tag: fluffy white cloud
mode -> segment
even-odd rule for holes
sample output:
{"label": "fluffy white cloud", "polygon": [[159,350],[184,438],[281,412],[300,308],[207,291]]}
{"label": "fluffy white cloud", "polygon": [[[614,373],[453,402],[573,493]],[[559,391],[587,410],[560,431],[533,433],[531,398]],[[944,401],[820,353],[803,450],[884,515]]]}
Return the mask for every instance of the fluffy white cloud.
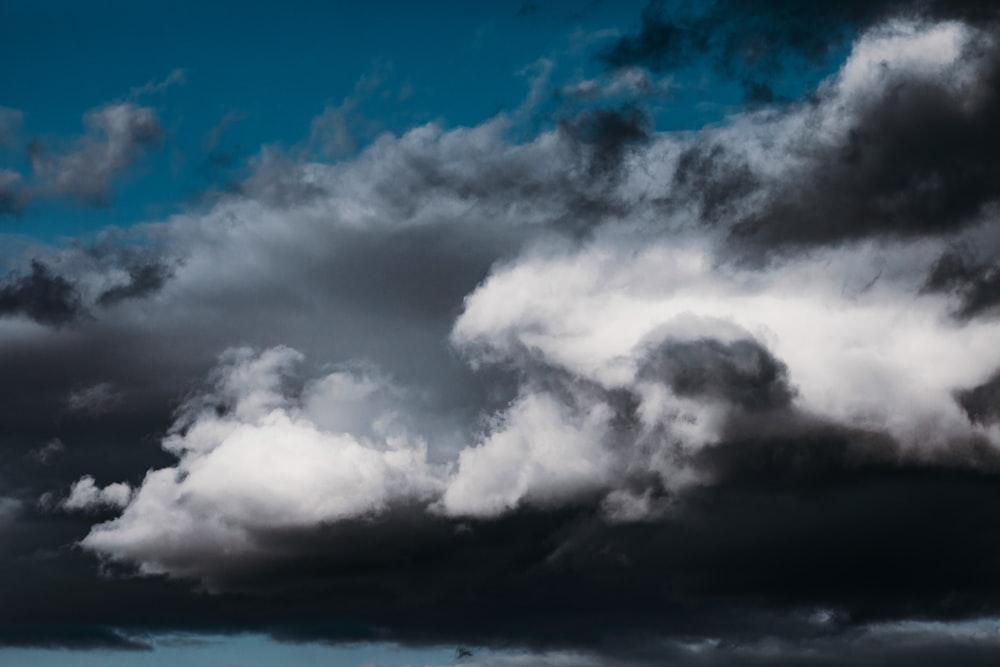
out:
{"label": "fluffy white cloud", "polygon": [[72,485],[69,496],[60,504],[63,508],[73,511],[82,510],[86,511],[103,508],[122,508],[128,505],[132,492],[130,485],[123,483],[114,483],[102,488],[97,486],[94,478],[88,475],[83,477]]}
{"label": "fluffy white cloud", "polygon": [[[497,272],[470,296],[453,332],[456,343],[491,361],[514,357],[521,348],[533,350],[550,363],[610,387],[635,384],[638,367],[650,344],[664,340],[733,340],[750,337],[764,342],[774,355],[788,365],[790,383],[798,389],[797,403],[802,409],[838,422],[887,431],[908,445],[924,447],[943,446],[959,435],[984,434],[1000,444],[1000,432],[972,424],[953,398],[955,390],[980,384],[1000,363],[1000,352],[993,343],[1000,332],[1000,324],[987,319],[958,324],[947,317],[954,304],[941,295],[918,295],[923,277],[908,271],[907,263],[928,250],[917,243],[877,248],[866,244],[815,253],[762,269],[719,268],[703,248],[666,241],[638,248],[612,245],[598,239],[579,250],[536,256]],[[859,266],[877,267],[881,263],[881,277],[866,289],[853,291]],[[713,438],[701,433],[698,439],[709,443]]]}
{"label": "fluffy white cloud", "polygon": [[[378,513],[394,501],[430,498],[441,488],[440,474],[426,462],[426,443],[399,432],[387,432],[377,414],[368,425],[373,439],[338,430],[335,418],[324,431],[308,415],[316,410],[316,395],[294,400],[282,390],[282,380],[301,355],[291,349],[278,347],[256,355],[245,349],[230,352],[216,377],[213,391],[188,402],[174,432],[163,442],[166,449],[179,457],[177,466],[149,472],[120,518],[96,527],[83,542],[86,547],[121,558],[139,561],[147,571],[173,571],[195,554],[210,552],[241,555],[253,552],[253,530],[314,526],[341,519]],[[357,398],[373,391],[372,380],[334,372],[312,387],[327,396]]]}
{"label": "fluffy white cloud", "polygon": [[499,515],[527,501],[539,504],[553,504],[604,488],[609,482],[614,459],[604,446],[611,416],[609,406],[598,402],[587,404],[573,411],[551,395],[530,393],[521,397],[501,416],[484,442],[461,452],[456,473],[451,479],[441,501],[441,508],[449,515],[486,517]]}

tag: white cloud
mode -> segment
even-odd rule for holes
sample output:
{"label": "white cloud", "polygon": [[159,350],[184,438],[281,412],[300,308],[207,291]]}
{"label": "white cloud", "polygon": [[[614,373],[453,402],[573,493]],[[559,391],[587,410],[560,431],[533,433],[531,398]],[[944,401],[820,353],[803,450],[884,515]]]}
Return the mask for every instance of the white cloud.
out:
{"label": "white cloud", "polygon": [[69,496],[61,503],[62,508],[72,511],[85,511],[103,508],[122,508],[128,505],[132,492],[131,488],[126,483],[114,483],[102,488],[97,486],[94,478],[88,475],[83,477],[72,485]]}
{"label": "white cloud", "polygon": [[851,54],[834,80],[838,95],[848,98],[859,99],[879,92],[887,79],[900,72],[915,73],[928,77],[942,77],[955,71],[957,62],[972,39],[972,30],[961,23],[949,22],[926,24],[911,21],[895,20],[870,30],[855,44]]}
{"label": "white cloud", "polygon": [[497,516],[526,502],[555,505],[584,493],[596,491],[608,485],[613,456],[603,446],[611,416],[609,407],[601,403],[584,404],[583,409],[571,410],[551,395],[530,393],[519,398],[498,420],[488,437],[480,444],[463,450],[459,456],[457,472],[450,480],[441,502],[442,510],[451,515],[488,517]]}
{"label": "white cloud", "polygon": [[[915,447],[945,446],[957,435],[984,434],[1000,444],[1000,433],[971,424],[953,398],[953,391],[981,383],[1000,362],[1000,352],[993,343],[1000,332],[998,323],[984,319],[958,324],[949,319],[950,300],[936,295],[917,296],[923,276],[906,273],[889,276],[890,266],[870,289],[859,294],[850,290],[857,263],[876,266],[876,254],[900,267],[927,250],[914,243],[879,249],[866,245],[823,251],[761,270],[719,269],[704,248],[663,241],[640,248],[616,247],[598,239],[579,250],[531,258],[498,271],[470,296],[453,332],[456,343],[489,360],[513,358],[521,347],[537,351],[547,362],[610,387],[636,382],[635,371],[650,341],[755,338],[766,343],[776,357],[786,363],[802,409],[838,422],[884,430]],[[701,434],[701,442],[712,442],[711,434]]]}
{"label": "white cloud", "polygon": [[[318,406],[314,394],[297,401],[282,392],[283,377],[302,356],[289,348],[274,348],[256,356],[245,349],[228,353],[211,392],[187,403],[177,427],[163,445],[180,459],[175,467],[150,471],[119,518],[96,527],[83,541],[84,546],[112,556],[141,562],[146,571],[175,571],[191,556],[203,552],[241,555],[253,552],[253,530],[315,526],[325,522],[379,513],[394,501],[430,498],[441,488],[440,474],[426,462],[426,443],[399,432],[375,440],[336,430],[322,430],[307,414]],[[317,395],[356,397],[372,390],[370,379],[334,373],[312,386]],[[372,416],[371,432],[379,434],[378,416]]]}

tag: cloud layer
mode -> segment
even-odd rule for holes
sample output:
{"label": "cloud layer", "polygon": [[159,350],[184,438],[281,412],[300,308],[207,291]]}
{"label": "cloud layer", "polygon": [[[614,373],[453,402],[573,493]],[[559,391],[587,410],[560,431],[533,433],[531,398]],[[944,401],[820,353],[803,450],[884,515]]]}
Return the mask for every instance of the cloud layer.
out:
{"label": "cloud layer", "polygon": [[[1000,614],[997,476],[1000,472],[996,230],[998,36],[992,14],[977,4],[833,4],[813,36],[800,13],[774,2],[761,48],[781,48],[785,59],[753,55],[747,34],[734,31],[746,3],[721,2],[684,25],[651,4],[636,34],[623,36],[604,52],[606,90],[558,89],[591,104],[518,141],[533,103],[474,127],[449,129],[433,123],[377,138],[360,152],[340,135],[350,100],[316,119],[317,140],[341,160],[329,165],[267,147],[251,160],[240,186],[165,220],[74,246],[28,253],[0,285],[0,411],[4,462],[24,475],[1,476],[3,557],[19,575],[0,586],[0,642],[135,646],[141,633],[261,631],[283,638],[524,647],[539,664],[703,665],[923,663],[984,660],[995,642],[972,637]],[[646,105],[664,95],[663,72],[698,45],[741,55],[749,84],[765,70],[834,55],[841,41],[851,50],[807,100],[753,107],[697,132],[659,132]],[[87,134],[63,153],[35,152],[36,187],[54,196],[100,201],[111,182],[164,136],[155,112],[127,101],[90,112]],[[59,561],[62,607],[37,589],[49,570],[25,554],[47,550]],[[520,658],[476,655],[463,664],[519,664]],[[22,185],[0,174],[0,193]],[[709,19],[726,30],[704,34]]]}

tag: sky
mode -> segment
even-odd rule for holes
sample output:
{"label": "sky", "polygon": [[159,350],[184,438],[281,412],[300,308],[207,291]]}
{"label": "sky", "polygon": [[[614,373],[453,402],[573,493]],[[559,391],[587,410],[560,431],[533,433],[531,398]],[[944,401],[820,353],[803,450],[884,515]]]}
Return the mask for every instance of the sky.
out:
{"label": "sky", "polygon": [[1000,638],[1000,275],[1000,3],[986,0],[797,0],[445,2],[51,2],[0,0],[0,665],[463,667],[704,667],[995,664]]}

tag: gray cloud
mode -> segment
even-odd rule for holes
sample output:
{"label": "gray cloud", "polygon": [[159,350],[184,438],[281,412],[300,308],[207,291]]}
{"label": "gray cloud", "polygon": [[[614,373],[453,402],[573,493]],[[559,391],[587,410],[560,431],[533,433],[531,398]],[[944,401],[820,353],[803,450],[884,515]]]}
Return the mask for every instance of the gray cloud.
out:
{"label": "gray cloud", "polygon": [[1000,416],[1000,400],[1000,375],[995,374],[985,382],[975,387],[959,390],[955,396],[972,421],[990,423],[995,422]]}
{"label": "gray cloud", "polygon": [[170,276],[170,271],[166,266],[159,264],[144,264],[135,266],[129,268],[129,278],[127,283],[109,288],[100,294],[97,298],[97,303],[102,306],[111,306],[125,300],[142,298],[161,290]]}
{"label": "gray cloud", "polygon": [[104,106],[89,112],[83,117],[87,132],[65,151],[49,152],[38,139],[31,144],[30,153],[37,188],[43,196],[69,197],[90,204],[105,204],[109,198],[112,182],[136,161],[160,143],[163,132],[154,110],[129,103],[120,103]]}
{"label": "gray cloud", "polygon": [[19,315],[26,316],[40,323],[58,326],[68,324],[85,314],[79,292],[71,282],[61,276],[54,274],[42,261],[32,260],[30,274],[24,275],[10,274],[0,286],[0,315]]}
{"label": "gray cloud", "polygon": [[1000,302],[1000,267],[992,263],[980,261],[964,255],[957,250],[950,250],[942,254],[928,275],[924,288],[928,292],[949,292],[957,294],[960,304],[955,313],[956,317],[966,319],[982,314],[989,314]]}
{"label": "gray cloud", "polygon": [[727,344],[711,339],[676,342],[668,341],[652,353],[643,370],[646,375],[666,380],[678,395],[700,398],[722,398],[750,410],[782,408],[789,406],[795,391],[788,385],[787,368],[781,361],[774,358],[763,346],[752,340],[740,340]]}

